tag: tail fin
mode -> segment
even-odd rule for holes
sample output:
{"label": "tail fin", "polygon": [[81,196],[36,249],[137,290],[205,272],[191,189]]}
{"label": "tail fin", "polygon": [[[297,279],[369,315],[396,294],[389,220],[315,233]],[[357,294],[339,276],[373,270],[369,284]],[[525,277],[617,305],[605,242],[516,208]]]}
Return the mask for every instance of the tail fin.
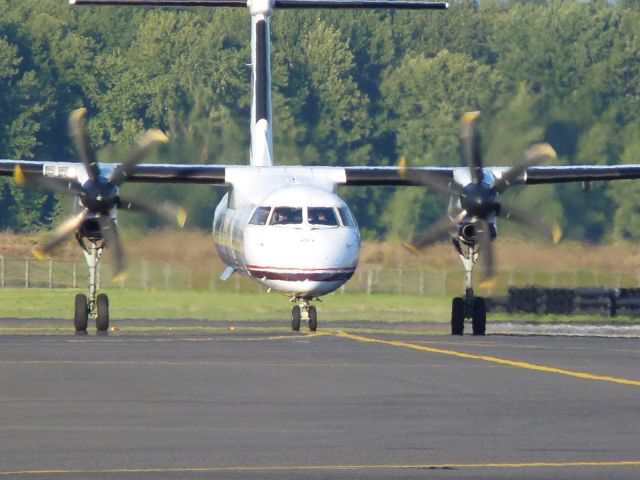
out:
{"label": "tail fin", "polygon": [[273,166],[272,127],[270,56],[269,25],[269,16],[261,13],[252,16],[252,97],[251,120],[251,141],[250,162],[252,166]]}

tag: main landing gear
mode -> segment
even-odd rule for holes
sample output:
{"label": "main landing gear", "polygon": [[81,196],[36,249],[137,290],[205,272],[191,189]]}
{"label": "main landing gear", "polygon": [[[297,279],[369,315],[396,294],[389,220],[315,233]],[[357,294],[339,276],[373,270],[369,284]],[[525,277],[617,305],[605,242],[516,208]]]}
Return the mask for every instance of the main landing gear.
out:
{"label": "main landing gear", "polygon": [[465,269],[465,295],[462,297],[456,297],[452,300],[451,321],[451,335],[463,335],[465,319],[471,319],[473,335],[485,335],[486,327],[486,304],[485,299],[474,295],[472,283],[472,277],[473,269],[478,258],[478,248],[476,244],[461,243],[458,239],[453,239],[454,245],[459,254]]}
{"label": "main landing gear", "polygon": [[292,330],[298,332],[300,329],[302,319],[308,322],[308,327],[311,332],[315,332],[317,329],[317,309],[309,303],[310,299],[298,298],[293,298],[293,302],[297,301],[299,305],[295,305],[292,309],[292,316],[291,314],[292,322]]}
{"label": "main landing gear", "polygon": [[97,334],[104,335],[108,334],[109,324],[109,301],[106,294],[97,294],[97,277],[98,265],[104,248],[104,244],[102,240],[89,240],[89,246],[80,241],[89,270],[89,296],[81,293],[77,294],[75,298],[74,321],[74,327],[77,335],[86,335],[87,331],[89,315],[95,317],[96,329]]}

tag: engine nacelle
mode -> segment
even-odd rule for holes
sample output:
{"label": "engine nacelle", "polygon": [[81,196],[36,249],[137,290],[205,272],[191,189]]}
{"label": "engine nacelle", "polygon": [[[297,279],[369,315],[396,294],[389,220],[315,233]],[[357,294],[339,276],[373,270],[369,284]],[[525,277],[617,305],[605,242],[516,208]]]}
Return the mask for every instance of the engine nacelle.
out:
{"label": "engine nacelle", "polygon": [[458,224],[457,228],[459,237],[461,241],[467,244],[474,244],[476,241],[476,228],[474,223],[467,222]]}
{"label": "engine nacelle", "polygon": [[[457,231],[459,240],[464,243],[468,245],[474,245],[477,241],[477,226],[475,222],[462,222],[457,225]],[[491,240],[495,240],[497,233],[495,223],[488,223],[490,231],[490,236]]]}

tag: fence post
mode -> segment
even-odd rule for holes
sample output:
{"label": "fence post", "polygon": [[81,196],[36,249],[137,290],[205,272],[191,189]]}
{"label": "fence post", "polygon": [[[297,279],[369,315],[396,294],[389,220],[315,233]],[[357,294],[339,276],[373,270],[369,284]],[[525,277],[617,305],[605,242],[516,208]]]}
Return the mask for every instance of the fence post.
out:
{"label": "fence post", "polygon": [[170,290],[170,284],[171,270],[171,266],[167,261],[165,264],[164,270],[165,290]]}
{"label": "fence post", "polygon": [[50,257],[49,260],[49,269],[48,274],[49,286],[50,290],[52,288],[53,266],[53,261]]}
{"label": "fence post", "polygon": [[25,258],[25,288],[29,288],[29,258]]}
{"label": "fence post", "polygon": [[77,288],[77,264],[74,260],[73,265],[73,287],[74,289]]}
{"label": "fence post", "polygon": [[5,288],[5,261],[4,256],[0,256],[0,286],[1,288]]}
{"label": "fence post", "polygon": [[373,277],[373,273],[371,269],[368,270],[367,279],[366,294],[369,295],[372,293]]}
{"label": "fence post", "polygon": [[424,270],[421,269],[420,271],[419,280],[419,291],[420,295],[424,295],[425,292],[424,291],[425,284],[424,283]]}
{"label": "fence post", "polygon": [[143,260],[142,262],[141,260],[142,280],[142,285],[144,290],[149,290],[149,286],[148,267],[148,262]]}

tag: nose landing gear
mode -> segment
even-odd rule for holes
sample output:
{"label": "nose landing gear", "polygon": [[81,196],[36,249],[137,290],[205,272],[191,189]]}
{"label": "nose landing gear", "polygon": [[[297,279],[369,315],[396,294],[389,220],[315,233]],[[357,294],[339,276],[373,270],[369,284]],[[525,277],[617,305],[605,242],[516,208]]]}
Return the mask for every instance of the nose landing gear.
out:
{"label": "nose landing gear", "polygon": [[310,299],[298,298],[293,298],[292,302],[296,302],[300,303],[292,308],[292,331],[300,331],[301,321],[304,320],[308,322],[308,327],[311,332],[316,332],[318,323],[317,320],[317,311],[315,306],[310,305]]}

